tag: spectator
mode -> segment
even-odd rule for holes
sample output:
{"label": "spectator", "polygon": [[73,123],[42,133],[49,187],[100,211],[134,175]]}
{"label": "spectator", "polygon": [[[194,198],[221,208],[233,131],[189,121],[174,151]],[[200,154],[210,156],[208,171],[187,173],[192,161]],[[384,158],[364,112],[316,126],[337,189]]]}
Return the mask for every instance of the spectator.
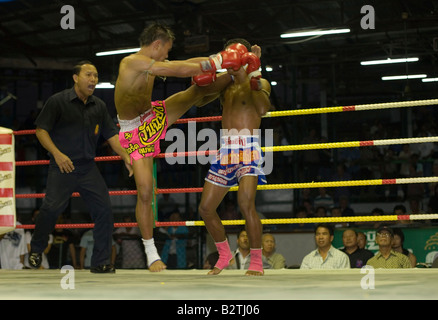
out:
{"label": "spectator", "polygon": [[285,259],[283,255],[274,251],[276,251],[276,244],[274,236],[271,234],[267,233],[262,236],[262,247],[263,261],[264,265],[269,264],[270,268],[273,269],[281,269],[286,267]]}
{"label": "spectator", "polygon": [[327,208],[323,206],[320,206],[315,209],[315,217],[327,217]]}
{"label": "spectator", "polygon": [[[407,210],[405,206],[400,204],[401,205],[398,205],[394,206],[393,210],[393,214],[398,216],[401,215],[407,215]],[[395,222],[394,226],[404,226],[407,224],[412,224],[412,221],[410,220],[401,219],[403,220],[399,220],[396,224]]]}
{"label": "spectator", "polygon": [[[336,206],[332,208],[331,207],[330,213],[331,217],[342,217],[342,210],[340,207]],[[334,227],[337,228],[344,228],[349,226],[349,223],[347,222],[339,222],[341,223],[336,223]]]}
{"label": "spectator", "polygon": [[[53,241],[51,249],[47,256],[49,263],[50,269],[59,269],[66,265],[72,265],[75,269],[80,267],[80,266],[77,260],[75,243],[77,243],[77,239],[74,235],[72,231],[68,229],[64,229],[56,228],[53,232]],[[64,222],[62,216],[60,216],[57,221],[57,224],[61,224]]]}
{"label": "spectator", "polygon": [[311,252],[305,256],[303,260],[300,269],[350,269],[350,262],[348,256],[343,252],[337,249],[332,246],[332,242],[334,238],[334,234],[333,227],[329,225],[325,224],[319,224],[315,230],[315,240],[317,249]]}
{"label": "spectator", "polygon": [[219,258],[219,254],[216,250],[215,252],[209,254],[206,259],[203,266],[203,269],[207,269],[212,270],[217,262]]}
{"label": "spectator", "polygon": [[401,177],[406,178],[408,177],[410,173],[409,169],[410,165],[410,160],[412,155],[412,151],[410,149],[410,145],[408,144],[404,144],[406,145],[403,145],[402,149],[399,154],[398,157],[401,163],[399,172]]}
{"label": "spectator", "polygon": [[[303,167],[301,173],[303,176],[304,181],[308,181],[308,182],[317,180],[319,169],[320,164],[319,151],[315,149],[313,150],[308,150],[302,151]],[[317,132],[316,128],[310,128],[307,136],[302,139],[302,144],[315,144],[321,142]]]}
{"label": "spectator", "polygon": [[[118,260],[120,267],[124,269],[146,269],[146,258],[143,244],[141,240],[141,235],[140,231],[138,227],[118,227],[113,234],[113,238],[119,246]],[[128,223],[134,222],[130,216],[126,216],[123,218],[123,222]]]}
{"label": "spectator", "polygon": [[157,205],[158,203],[158,213],[161,220],[165,220],[169,219],[171,213],[175,212],[177,210],[178,206],[174,199],[167,193],[161,195],[163,196],[158,200]]}
{"label": "spectator", "polygon": [[[93,229],[90,229],[83,234],[79,245],[80,247],[80,269],[90,269],[92,256],[94,247],[94,242]],[[116,256],[115,243],[116,242],[112,241],[112,246],[111,257],[110,261],[113,266],[115,261]]]}
{"label": "spectator", "polygon": [[[26,246],[24,230],[22,229],[16,229],[0,236],[0,261],[1,269],[11,269],[16,270],[24,268],[24,255],[28,252]],[[17,226],[22,223],[17,222]]]}
{"label": "spectator", "polygon": [[[185,269],[187,265],[186,254],[187,238],[189,232],[187,226],[179,226],[175,227],[161,228],[160,230],[167,235],[164,246],[162,250],[161,257],[162,261],[166,264],[168,269],[176,268],[179,269]],[[181,214],[177,211],[171,214],[169,219],[171,222],[182,221]]]}
{"label": "spectator", "polygon": [[334,201],[332,197],[326,192],[326,188],[322,187],[318,189],[319,193],[315,198],[313,207],[316,208],[321,207],[321,206],[326,208],[326,210],[328,210],[334,206]]}
{"label": "spectator", "polygon": [[[410,161],[409,172],[409,178],[414,178],[423,177],[423,166],[419,160],[419,155],[417,154],[412,154]],[[425,184],[421,183],[410,183],[412,184],[407,184],[407,195],[406,195],[409,200],[412,199],[422,200],[424,194],[425,188],[424,189]]]}
{"label": "spectator", "polygon": [[350,207],[349,200],[350,199],[346,196],[341,196],[339,199],[339,206],[341,210],[342,214],[342,216],[346,217],[347,216],[354,216],[355,214],[354,210]]}
{"label": "spectator", "polygon": [[397,252],[392,249],[392,244],[394,237],[393,230],[388,227],[384,226],[377,230],[376,242],[379,247],[379,252],[375,256],[368,260],[367,265],[371,266],[375,268],[383,268],[387,269],[394,268],[412,268],[409,258],[401,253]]}
{"label": "spectator", "polygon": [[352,229],[348,229],[343,232],[343,241],[344,247],[341,251],[347,254],[350,260],[350,264],[351,268],[362,268],[367,262],[370,258],[374,256],[372,252],[366,249],[359,248],[358,243],[357,236],[357,232]]}
{"label": "spectator", "polygon": [[437,253],[434,258],[432,263],[431,268],[438,268],[438,253]]}
{"label": "spectator", "polygon": [[[408,178],[410,174],[410,161],[412,154],[412,152],[409,144],[406,144],[402,146],[402,150],[398,153],[398,158],[401,163],[400,165],[399,174],[401,178]],[[401,190],[399,189],[398,193],[398,197],[400,197],[403,201],[407,193],[407,185],[403,185]]]}
{"label": "spectator", "polygon": [[429,199],[427,213],[438,213],[438,184],[436,184],[433,189],[433,193]]}
{"label": "spectator", "polygon": [[[310,223],[293,223],[295,224],[291,224],[290,227],[293,230],[314,230],[314,224]],[[309,217],[307,210],[304,206],[300,206],[296,208],[294,215],[294,217],[300,219],[304,219]]]}
{"label": "spectator", "polygon": [[[50,252],[53,241],[53,236],[51,233],[49,236],[48,245],[46,249],[44,251],[42,255],[42,262],[40,268],[41,269],[48,269],[50,268],[49,263],[47,258],[47,254]],[[30,245],[33,231],[32,229],[25,232],[26,241],[27,247],[28,252],[30,252]],[[39,213],[39,209],[34,209],[32,213],[32,222],[35,223],[36,218]],[[27,253],[24,260],[24,264],[26,268],[32,268],[29,264],[28,259],[29,254]]]}
{"label": "spectator", "polygon": [[[346,168],[344,164],[338,164],[336,168],[336,172],[332,177],[332,181],[350,181],[352,180],[352,176],[347,171],[346,173]],[[334,189],[334,193],[333,197],[335,202],[339,201],[340,197],[343,196],[349,197],[351,192],[350,187],[335,187]]]}
{"label": "spectator", "polygon": [[401,253],[407,256],[409,259],[413,268],[417,265],[417,259],[415,255],[411,252],[408,250],[404,248],[404,242],[405,238],[402,229],[398,228],[393,228],[394,236],[393,242],[392,245],[392,249],[397,252]]}
{"label": "spectator", "polygon": [[357,232],[357,243],[359,248],[361,249],[365,249],[366,247],[367,242],[367,238],[365,234],[362,232]]}
{"label": "spectator", "polygon": [[[232,260],[227,268],[228,269],[233,269],[248,270],[250,263],[250,246],[246,230],[241,230],[238,235],[237,240],[237,249],[234,251]],[[271,267],[266,263],[264,261],[263,266],[264,269],[268,269]]]}

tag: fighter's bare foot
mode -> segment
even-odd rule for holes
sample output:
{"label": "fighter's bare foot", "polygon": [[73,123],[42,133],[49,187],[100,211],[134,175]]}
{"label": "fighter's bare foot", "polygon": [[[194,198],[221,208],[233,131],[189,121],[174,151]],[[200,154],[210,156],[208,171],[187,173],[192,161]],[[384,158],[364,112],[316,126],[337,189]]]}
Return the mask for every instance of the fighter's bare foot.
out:
{"label": "fighter's bare foot", "polygon": [[222,270],[216,267],[215,267],[207,273],[209,274],[207,275],[216,275],[220,274]]}
{"label": "fighter's bare foot", "polygon": [[216,264],[213,269],[208,272],[208,275],[218,275],[224,269],[230,265],[232,265],[235,263],[235,259],[231,257],[224,258],[220,257],[219,258],[218,262]]}
{"label": "fighter's bare foot", "polygon": [[258,271],[249,270],[244,274],[247,276],[263,276],[264,274],[263,270],[262,272]]}
{"label": "fighter's bare foot", "polygon": [[160,260],[158,260],[154,262],[149,266],[149,271],[154,272],[160,272],[167,268],[167,266]]}

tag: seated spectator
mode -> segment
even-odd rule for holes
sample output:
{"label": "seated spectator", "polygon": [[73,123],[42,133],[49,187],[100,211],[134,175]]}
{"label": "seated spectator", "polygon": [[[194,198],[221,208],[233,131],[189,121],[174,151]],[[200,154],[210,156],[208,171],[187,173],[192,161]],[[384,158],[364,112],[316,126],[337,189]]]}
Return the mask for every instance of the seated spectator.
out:
{"label": "seated spectator", "polygon": [[[141,235],[140,231],[138,227],[118,227],[113,234],[113,238],[119,246],[118,258],[117,259],[122,269],[146,269],[146,259],[144,246],[141,240]],[[123,217],[123,223],[129,223],[133,222],[132,217],[128,216]]]}
{"label": "seated spectator", "polygon": [[362,232],[357,232],[357,243],[359,248],[361,249],[365,249],[367,243],[367,239],[366,235]]}
{"label": "seated spectator", "polygon": [[[246,230],[242,229],[239,233],[237,237],[237,249],[233,253],[233,258],[230,263],[227,269],[233,269],[248,270],[250,263],[250,246],[249,241]],[[267,262],[263,261],[263,269],[270,269],[270,265]]]}
{"label": "seated spectator", "polygon": [[394,237],[394,233],[392,229],[388,227],[384,226],[377,229],[376,242],[379,247],[379,252],[375,256],[368,260],[367,265],[371,266],[375,268],[412,268],[409,258],[401,253],[397,252],[392,249],[392,244]]}
{"label": "seated spectator", "polygon": [[349,216],[354,216],[355,214],[354,210],[350,207],[349,198],[346,196],[341,196],[339,199],[339,206],[341,210],[342,214],[342,216],[346,217]]}
{"label": "seated spectator", "polygon": [[[42,255],[42,262],[40,268],[41,269],[48,269],[50,268],[49,263],[47,258],[47,254],[50,252],[53,241],[53,235],[49,234],[48,246],[47,247],[44,251]],[[27,246],[27,249],[30,253],[31,246],[30,244],[32,239],[33,229],[29,230],[28,229],[25,233],[26,242]],[[39,214],[39,209],[34,209],[32,213],[32,223],[35,223],[37,215]],[[25,256],[24,262],[25,268],[31,268],[31,267],[28,261],[29,255],[29,253],[27,253]]]}
{"label": "seated spectator", "polygon": [[[290,225],[290,228],[293,230],[313,230],[314,228],[314,224],[312,223],[294,223]],[[307,210],[304,206],[300,206],[295,210],[294,215],[294,217],[300,219],[304,219],[309,217],[307,211]]]}
{"label": "seated spectator", "polygon": [[332,242],[334,238],[334,232],[333,227],[327,224],[319,224],[315,230],[315,240],[317,249],[311,252],[305,256],[303,260],[300,269],[350,269],[350,262],[348,256],[343,252],[337,249],[332,246]]}
{"label": "seated spectator", "polygon": [[332,207],[334,206],[334,201],[332,197],[326,192],[326,188],[322,187],[318,189],[319,193],[315,198],[314,201],[314,208],[323,207],[324,207],[328,210]]}
{"label": "seated spectator", "polygon": [[276,248],[276,244],[274,236],[271,234],[267,233],[262,236],[262,247],[263,261],[264,265],[269,264],[272,270],[273,269],[281,269],[286,267],[285,260],[284,256],[282,254],[278,253],[275,252]]}
{"label": "seated spectator", "polygon": [[203,269],[207,269],[212,270],[217,262],[219,257],[219,253],[216,251],[211,253],[210,253],[207,257],[204,263],[203,268]]}
{"label": "seated spectator", "polygon": [[[93,228],[83,233],[79,245],[80,249],[79,256],[79,261],[80,269],[90,269],[92,256],[94,248],[94,243]],[[112,241],[112,248],[110,261],[111,265],[114,265],[116,257],[115,241]]]}
{"label": "seated spectator", "polygon": [[343,240],[344,248],[340,250],[347,254],[350,260],[350,264],[351,268],[361,268],[366,265],[367,261],[375,255],[372,252],[366,249],[360,249],[358,245],[357,232],[351,229],[348,229],[343,232]]}
{"label": "seated spectator", "polygon": [[437,253],[434,258],[433,263],[432,262],[431,268],[438,268],[438,253]]}
{"label": "seated spectator", "polygon": [[[28,254],[25,238],[25,234],[23,229],[17,229],[4,234],[0,235],[0,263],[1,269],[9,269],[16,270],[24,268],[24,257],[27,252]],[[17,221],[17,225],[22,224]]]}
{"label": "seated spectator", "polygon": [[[175,227],[161,228],[159,230],[167,235],[164,246],[161,253],[161,258],[163,263],[167,264],[167,269],[185,269],[187,266],[186,252],[187,250],[187,240],[189,232],[188,228],[185,226],[173,226]],[[174,222],[178,221],[182,221],[181,214],[177,211],[170,214],[169,221]]]}
{"label": "seated spectator", "polygon": [[404,248],[404,239],[405,239],[403,231],[399,228],[393,228],[394,236],[393,242],[392,245],[392,249],[397,252],[401,253],[407,256],[409,259],[413,268],[417,265],[417,259],[415,255],[408,250]]}
{"label": "seated spectator", "polygon": [[[337,206],[330,208],[330,216],[333,217],[341,217],[343,216],[341,208]],[[349,226],[349,223],[347,222],[338,222],[340,223],[336,223],[334,227],[337,228],[345,228]]]}
{"label": "seated spectator", "polygon": [[323,206],[320,206],[315,209],[315,217],[327,217],[327,208]]}

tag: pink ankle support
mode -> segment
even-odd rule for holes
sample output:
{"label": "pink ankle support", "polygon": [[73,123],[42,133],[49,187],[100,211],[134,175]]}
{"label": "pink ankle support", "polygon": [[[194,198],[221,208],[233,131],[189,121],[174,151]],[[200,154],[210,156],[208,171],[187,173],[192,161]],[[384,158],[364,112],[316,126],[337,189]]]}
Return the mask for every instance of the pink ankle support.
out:
{"label": "pink ankle support", "polygon": [[262,249],[255,249],[251,248],[250,251],[250,264],[248,270],[253,271],[264,273],[263,269],[262,254]]}
{"label": "pink ankle support", "polygon": [[216,264],[215,263],[215,268],[217,268],[220,270],[222,270],[228,266],[230,261],[233,257],[227,240],[224,241],[215,243],[216,246],[219,254],[219,258]]}

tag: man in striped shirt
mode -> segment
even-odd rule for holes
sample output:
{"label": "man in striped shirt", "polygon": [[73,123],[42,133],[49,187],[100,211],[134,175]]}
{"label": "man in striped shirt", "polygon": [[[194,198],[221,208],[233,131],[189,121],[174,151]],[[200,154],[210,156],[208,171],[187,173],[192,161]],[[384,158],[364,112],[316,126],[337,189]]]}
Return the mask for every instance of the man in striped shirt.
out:
{"label": "man in striped shirt", "polygon": [[300,269],[350,269],[350,262],[348,256],[343,252],[337,249],[332,246],[332,242],[334,238],[334,231],[332,226],[325,224],[319,224],[315,230],[315,241],[318,248],[305,256],[302,262]]}
{"label": "man in striped shirt", "polygon": [[394,236],[393,230],[385,226],[383,226],[377,230],[376,242],[379,246],[379,252],[375,256],[368,260],[367,265],[371,266],[375,268],[411,268],[412,266],[409,259],[406,255],[392,250],[392,243]]}

